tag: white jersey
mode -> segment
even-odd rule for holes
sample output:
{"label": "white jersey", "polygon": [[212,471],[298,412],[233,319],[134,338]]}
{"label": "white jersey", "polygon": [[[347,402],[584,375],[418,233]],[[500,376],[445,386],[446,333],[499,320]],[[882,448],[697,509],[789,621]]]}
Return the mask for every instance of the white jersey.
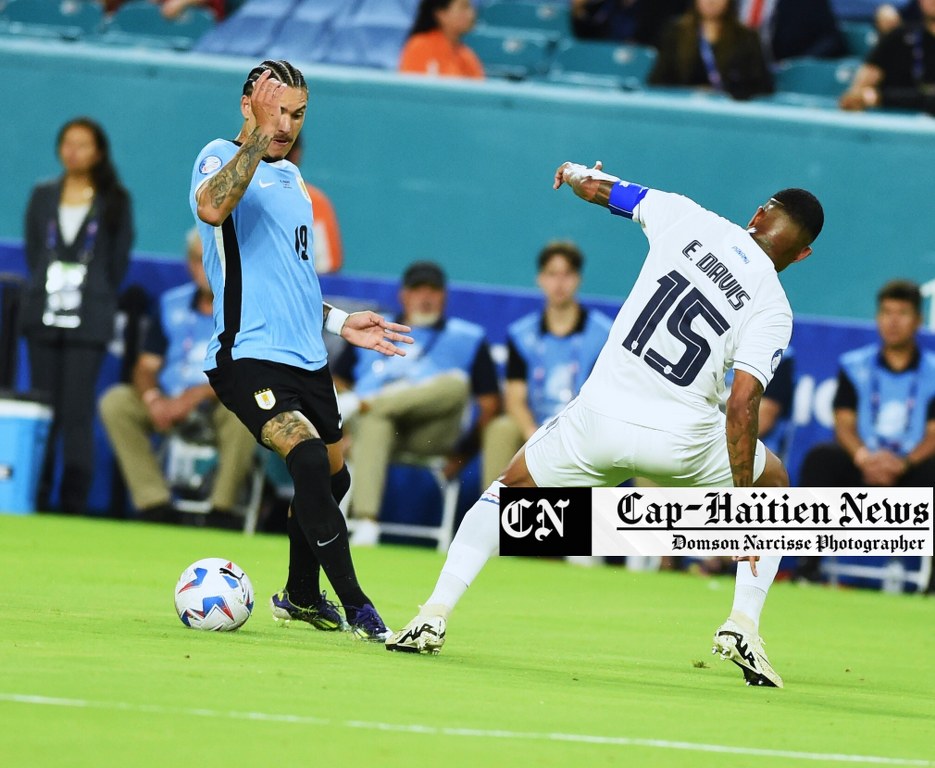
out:
{"label": "white jersey", "polygon": [[732,368],[748,372],[766,388],[792,336],[792,312],[772,261],[743,228],[707,210],[684,196],[636,187],[642,195],[630,211],[610,208],[641,223],[650,247],[635,285],[619,312],[592,373],[581,389],[580,399],[590,410],[628,422],[670,432],[701,432],[717,427],[721,418],[718,406],[724,387],[725,373]]}

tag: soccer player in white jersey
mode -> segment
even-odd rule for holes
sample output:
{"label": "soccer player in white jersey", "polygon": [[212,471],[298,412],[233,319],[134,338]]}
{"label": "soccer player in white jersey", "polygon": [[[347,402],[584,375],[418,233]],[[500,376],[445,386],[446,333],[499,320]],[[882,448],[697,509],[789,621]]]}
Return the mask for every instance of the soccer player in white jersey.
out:
{"label": "soccer player in white jersey", "polygon": [[[323,303],[313,258],[313,214],[311,202],[297,167],[285,159],[304,123],[309,93],[302,72],[286,61],[267,61],[252,69],[243,86],[240,104],[243,123],[235,141],[216,139],[203,148],[194,163],[189,202],[203,242],[205,270],[214,294],[214,333],[208,348],[205,369],[219,400],[249,428],[258,442],[283,457],[296,487],[288,519],[290,558],[286,588],[270,598],[275,619],[304,621],[321,630],[349,630],[361,638],[383,641],[390,632],[358,581],[349,550],[347,527],[336,501],[348,490],[350,479],[340,447],[341,420],[322,335],[323,327],[354,345],[375,350],[387,356],[406,354],[394,342],[412,343],[407,327],[389,322],[373,312],[346,313]],[[319,572],[324,571],[344,607],[344,617],[319,589]]]}
{"label": "soccer player in white jersey", "polygon": [[[386,640],[388,650],[437,653],[444,642],[448,615],[485,563],[499,548],[499,492],[501,487],[614,487],[634,476],[644,476],[663,486],[788,486],[788,476],[780,460],[757,440],[758,403],[791,338],[792,312],[777,275],[789,265],[807,258],[824,222],[821,205],[811,193],[800,189],[783,189],[759,207],[746,228],[737,226],[685,197],[642,187],[604,173],[599,162],[592,168],[566,162],[555,171],[554,189],[566,184],[581,198],[641,224],[650,246],[636,283],[614,322],[609,338],[578,398],[536,432],[463,519],[434,590],[418,614],[405,628]],[[714,650],[740,667],[748,684],[782,687],[782,681],[767,661],[758,631],[760,612],[779,565],[780,557],[748,557],[739,562],[731,617],[715,633]],[[726,415],[717,408],[726,372],[735,369]]]}

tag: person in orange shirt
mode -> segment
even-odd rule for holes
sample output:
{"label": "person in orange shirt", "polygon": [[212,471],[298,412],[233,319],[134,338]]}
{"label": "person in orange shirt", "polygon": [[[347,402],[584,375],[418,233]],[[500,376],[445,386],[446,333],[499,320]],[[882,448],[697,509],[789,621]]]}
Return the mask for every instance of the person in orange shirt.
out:
{"label": "person in orange shirt", "polygon": [[[306,181],[305,185],[311,199],[313,212],[313,255],[316,273],[320,275],[339,271],[343,263],[343,251],[338,220],[333,204],[324,192]],[[300,167],[303,152],[301,138],[299,134],[285,159]]]}
{"label": "person in orange shirt", "polygon": [[482,64],[473,50],[462,42],[462,38],[473,28],[476,18],[476,13],[471,0],[421,0],[414,23],[401,54],[399,68],[401,72],[451,77],[484,78]]}

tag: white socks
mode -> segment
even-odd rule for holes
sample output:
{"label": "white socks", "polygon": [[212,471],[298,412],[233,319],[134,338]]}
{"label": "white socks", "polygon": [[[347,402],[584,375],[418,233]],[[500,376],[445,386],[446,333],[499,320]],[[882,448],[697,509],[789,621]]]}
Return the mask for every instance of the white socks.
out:
{"label": "white socks", "polygon": [[504,484],[495,480],[467,512],[449,549],[446,561],[433,592],[420,611],[421,616],[441,615],[447,617],[490,557],[496,554],[499,548],[499,493]]}
{"label": "white socks", "polygon": [[767,593],[777,574],[781,560],[781,556],[764,556],[756,563],[758,575],[754,577],[748,561],[742,561],[738,563],[731,617],[736,620],[734,614],[740,613],[753,623],[753,629],[758,631],[759,620],[763,609]]}

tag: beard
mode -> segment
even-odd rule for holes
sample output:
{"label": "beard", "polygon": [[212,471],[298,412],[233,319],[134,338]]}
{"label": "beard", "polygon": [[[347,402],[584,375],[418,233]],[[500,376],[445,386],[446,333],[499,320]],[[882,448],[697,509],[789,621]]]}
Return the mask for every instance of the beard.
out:
{"label": "beard", "polygon": [[432,313],[424,312],[412,312],[406,318],[406,324],[415,327],[429,327],[435,325],[441,318],[441,313],[437,312]]}

